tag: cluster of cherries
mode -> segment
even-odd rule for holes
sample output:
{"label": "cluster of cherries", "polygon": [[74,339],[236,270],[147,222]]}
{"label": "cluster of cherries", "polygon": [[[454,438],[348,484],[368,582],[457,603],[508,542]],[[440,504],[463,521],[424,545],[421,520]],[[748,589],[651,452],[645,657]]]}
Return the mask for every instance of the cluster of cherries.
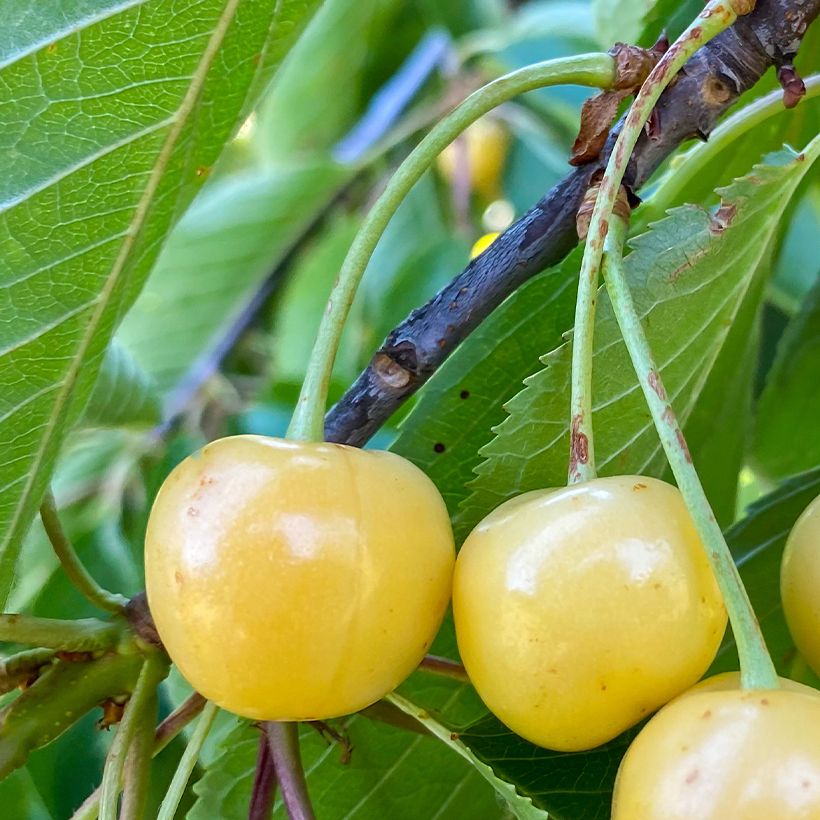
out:
{"label": "cluster of cherries", "polygon": [[[152,510],[146,539],[146,580],[150,607],[167,652],[190,683],[219,706],[251,719],[289,721],[330,718],[358,711],[392,691],[416,668],[431,645],[451,599],[460,653],[471,681],[489,709],[517,734],[549,750],[578,751],[599,746],[663,707],[640,732],[620,766],[613,804],[614,820],[820,818],[820,692],[786,680],[777,690],[742,689],[737,673],[698,682],[713,660],[726,628],[727,614],[700,540],[678,490],[656,479],[634,476],[603,478],[560,489],[529,492],[501,505],[473,530],[456,558],[449,516],[435,485],[416,466],[394,454],[335,445],[239,435],[215,441],[181,463],[165,481]],[[820,502],[817,498],[801,517],[789,538],[782,568],[783,605],[797,645],[811,666],[820,671]]]}

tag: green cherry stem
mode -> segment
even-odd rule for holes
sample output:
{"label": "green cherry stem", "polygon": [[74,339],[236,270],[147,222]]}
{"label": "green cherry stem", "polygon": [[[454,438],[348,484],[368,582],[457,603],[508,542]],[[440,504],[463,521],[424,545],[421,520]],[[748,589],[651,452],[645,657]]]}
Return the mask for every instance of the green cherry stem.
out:
{"label": "green cherry stem", "polygon": [[693,463],[684,437],[669,399],[635,307],[625,275],[622,254],[627,228],[626,221],[616,215],[610,224],[603,261],[603,276],[618,323],[664,450],[681,493],[701,539],[726,605],[739,655],[743,688],[778,689],[779,682],[756,617],[729,549],[711,508]]}
{"label": "green cherry stem", "polygon": [[595,53],[537,63],[503,76],[478,89],[438,123],[431,130],[401,164],[377,201],[367,215],[348,252],[332,290],[317,336],[295,411],[288,432],[288,438],[318,441],[323,440],[323,422],[332,369],[343,328],[358,286],[377,244],[390,220],[407,194],[439,155],[464,129],[497,106],[525,92],[557,84],[572,84],[602,88],[610,88],[616,80],[615,59],[609,54]]}
{"label": "green cherry stem", "polygon": [[123,630],[121,625],[89,618],[70,621],[30,616],[12,613],[2,613],[0,617],[0,641],[74,652],[97,651],[115,648],[121,639]]}
{"label": "green cherry stem", "polygon": [[648,76],[635,98],[611,154],[597,194],[589,226],[579,278],[572,346],[572,368],[570,414],[570,453],[568,475],[568,484],[592,479],[596,476],[592,416],[592,355],[596,293],[604,242],[625,171],[635,145],[659,97],[680,69],[698,49],[734,22],[737,16],[731,0],[712,0],[664,54]]}
{"label": "green cherry stem", "polygon": [[218,711],[218,707],[209,701],[205,706],[178,765],[171,783],[158,811],[157,820],[173,820],[183,796],[192,772],[199,758],[200,753]]}
{"label": "green cherry stem", "polygon": [[[683,193],[691,181],[703,173],[709,163],[742,136],[773,116],[784,113],[782,89],[778,88],[741,109],[729,117],[713,130],[707,142],[697,144],[674,161],[653,192],[636,213],[635,222],[642,226],[662,218],[671,206],[682,203]],[[820,74],[814,74],[805,79],[806,93],[800,104],[804,107],[808,101],[820,95]]]}
{"label": "green cherry stem", "polygon": [[[151,757],[155,757],[173,741],[191,721],[201,713],[207,701],[199,693],[194,693],[181,705],[157,726],[154,736],[154,745]],[[101,787],[97,787],[86,799],[72,816],[70,820],[95,820],[99,815],[101,792]]]}
{"label": "green cherry stem", "polygon": [[92,604],[103,610],[120,614],[128,603],[126,598],[103,589],[95,580],[82,563],[61,525],[54,496],[50,489],[46,491],[40,510],[40,514],[43,526],[60,563],[73,586]]}
{"label": "green cherry stem", "polygon": [[117,820],[119,795],[127,757],[136,733],[141,725],[145,711],[156,703],[156,688],[169,671],[167,661],[158,654],[147,657],[144,662],[132,694],[129,700],[106,759],[100,791],[99,814],[100,820]]}
{"label": "green cherry stem", "polygon": [[150,781],[152,753],[153,749],[155,717],[158,710],[158,691],[156,686],[147,693],[144,706],[135,717],[135,726],[125,760],[122,778],[123,786],[119,820],[140,820],[144,819]]}

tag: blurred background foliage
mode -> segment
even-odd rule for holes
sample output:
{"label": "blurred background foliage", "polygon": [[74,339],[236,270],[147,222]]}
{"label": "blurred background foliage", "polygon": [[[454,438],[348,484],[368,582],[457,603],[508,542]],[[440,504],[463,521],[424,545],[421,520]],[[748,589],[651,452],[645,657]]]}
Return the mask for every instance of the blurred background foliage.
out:
{"label": "blurred background foliage", "polygon": [[[122,324],[85,417],[63,451],[53,485],[66,527],[90,571],[106,586],[131,595],[142,588],[141,543],[150,499],[172,466],[208,439],[231,433],[284,434],[329,288],[365,212],[401,160],[436,119],[482,82],[531,62],[610,47],[618,39],[651,43],[665,26],[673,37],[702,6],[702,2],[549,0],[519,3],[489,0],[326,0],[262,101],[211,173],[201,193],[173,231],[141,296]],[[339,398],[390,329],[465,266],[474,243],[486,233],[505,229],[563,176],[585,91],[562,87],[531,93],[488,116],[418,183],[386,231],[366,275],[336,361],[331,399]],[[786,477],[820,465],[820,436],[808,436],[795,447],[800,420],[820,408],[820,294],[817,237],[820,233],[820,182],[816,174],[804,182],[777,237],[760,307],[753,312],[741,349],[754,377],[747,380],[739,486],[735,475],[727,492],[736,513]],[[338,750],[309,728],[306,755],[320,817],[495,818],[505,814],[489,785],[466,762],[432,740],[354,716],[345,726],[354,746],[352,762],[343,766]],[[108,737],[89,716],[0,785],[0,815],[30,819],[68,817],[99,780]],[[223,761],[185,797],[194,817],[244,817],[256,731],[224,716],[208,741],[199,775],[217,758]],[[786,142],[799,149],[818,129],[819,107],[815,100],[772,118],[723,153],[681,195],[681,202],[712,203],[715,190]],[[57,567],[38,522],[25,545],[10,609],[41,615],[81,617],[94,614]],[[426,681],[434,690],[426,702],[446,705],[449,724],[465,724],[484,714],[471,693]],[[507,395],[493,395],[494,415],[465,445],[471,452],[447,452],[442,458],[476,460],[478,448],[489,441],[503,404],[521,389],[520,379]],[[183,746],[178,740],[158,758],[153,782],[154,808],[170,778]],[[814,31],[800,53],[804,75],[818,69],[820,32]],[[187,694],[186,684],[174,675],[163,687],[164,714]],[[413,402],[381,431],[370,446],[389,447]],[[435,440],[435,417],[412,423],[420,441]],[[777,87],[772,73],[743,102]],[[439,649],[452,655],[456,650],[445,630]],[[737,368],[733,359],[726,364],[727,385]],[[350,776],[344,789],[336,781],[343,769]]]}

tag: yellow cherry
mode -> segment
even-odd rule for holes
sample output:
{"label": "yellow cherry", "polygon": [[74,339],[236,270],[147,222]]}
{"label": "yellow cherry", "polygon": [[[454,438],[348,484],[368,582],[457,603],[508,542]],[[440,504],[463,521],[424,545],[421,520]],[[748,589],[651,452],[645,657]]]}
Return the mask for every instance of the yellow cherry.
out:
{"label": "yellow cherry", "polygon": [[393,454],[324,443],[305,443],[253,436],[238,436],[215,441],[177,466],[167,478],[154,503],[147,529],[145,560],[148,601],[161,638],[172,660],[195,689],[225,709],[258,720],[299,720],[326,718],[358,711],[391,691],[417,667],[437,632],[449,601],[455,549],[446,508],[433,483],[415,465]]}
{"label": "yellow cherry", "polygon": [[781,566],[781,591],[783,610],[792,636],[798,649],[814,672],[820,674],[820,496],[812,501],[796,522],[787,540]]}
{"label": "yellow cherry", "polygon": [[470,259],[474,259],[483,253],[495,240],[500,234],[499,232],[491,232],[481,236],[474,244],[470,252]]}
{"label": "yellow cherry", "polygon": [[820,692],[796,683],[777,690],[755,690],[725,689],[729,679],[713,685],[708,681],[667,705],[644,727],[621,762],[613,799],[612,820],[812,820],[820,817]]}
{"label": "yellow cherry", "polygon": [[663,482],[638,475],[598,479],[563,489],[530,492],[501,505],[473,530],[459,553],[455,570],[453,604],[459,650],[472,682],[489,709],[512,730],[535,744],[562,751],[587,750],[611,739],[698,681],[714,658],[726,625],[726,611],[701,543],[678,490]]}
{"label": "yellow cherry", "polygon": [[[467,164],[469,170],[472,189],[488,201],[499,198],[501,191],[501,182],[509,144],[509,135],[503,125],[495,119],[484,117],[468,127],[460,138],[466,142]],[[445,148],[437,159],[437,165],[442,175],[448,182],[452,183],[457,173],[459,145],[454,143]]]}

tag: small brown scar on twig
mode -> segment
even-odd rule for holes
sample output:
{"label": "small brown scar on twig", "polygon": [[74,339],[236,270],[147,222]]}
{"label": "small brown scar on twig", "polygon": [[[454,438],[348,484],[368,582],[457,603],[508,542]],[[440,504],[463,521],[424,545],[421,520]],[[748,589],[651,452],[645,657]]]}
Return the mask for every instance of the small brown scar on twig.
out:
{"label": "small brown scar on twig", "polygon": [[390,387],[398,389],[405,387],[410,381],[411,377],[411,373],[385,353],[381,352],[375,355],[372,365],[373,370],[380,380]]}
{"label": "small brown scar on twig", "polygon": [[573,417],[571,425],[570,468],[570,472],[574,474],[577,470],[578,464],[587,464],[589,456],[589,446],[588,437],[579,429],[583,419],[583,415],[579,414]]}

